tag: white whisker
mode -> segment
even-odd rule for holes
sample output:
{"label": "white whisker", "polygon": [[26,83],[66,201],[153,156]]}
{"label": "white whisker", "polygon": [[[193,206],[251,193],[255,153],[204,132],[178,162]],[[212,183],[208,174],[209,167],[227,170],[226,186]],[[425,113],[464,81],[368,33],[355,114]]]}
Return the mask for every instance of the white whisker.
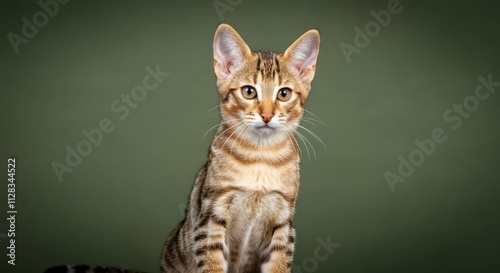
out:
{"label": "white whisker", "polygon": [[216,109],[221,107],[221,104],[218,105],[213,107],[207,110],[205,113],[207,113],[211,111],[216,110]]}
{"label": "white whisker", "polygon": [[296,132],[296,134],[304,145],[306,149],[306,152],[309,158],[310,162],[312,162],[311,159],[311,158],[310,154],[309,149],[305,140],[304,139],[303,135],[299,132],[295,130],[290,126],[288,125],[284,125],[291,129],[295,134]]}
{"label": "white whisker", "polygon": [[330,128],[331,128],[331,126],[320,120],[308,117],[302,117],[303,122],[304,121],[309,120],[307,121],[312,121],[320,123]]}
{"label": "white whisker", "polygon": [[313,116],[319,121],[321,120],[319,117],[310,111],[306,109],[304,109],[304,111],[312,115]]}
{"label": "white whisker", "polygon": [[[295,138],[287,131],[284,128],[280,127],[280,131],[284,133],[289,140],[293,142],[291,143],[293,147],[295,153],[299,152],[299,156],[302,156],[302,150],[301,152],[300,147],[297,142]],[[298,146],[298,152],[297,150],[296,146],[297,148]],[[295,143],[293,143],[294,140]]]}
{"label": "white whisker", "polygon": [[204,139],[209,132],[213,129],[219,126],[220,125],[221,125],[225,122],[220,122],[222,123],[219,123],[213,126],[205,132],[205,133],[202,138],[203,141]]}
{"label": "white whisker", "polygon": [[249,132],[250,132],[252,128],[253,127],[249,125],[248,127],[244,132],[243,136],[240,140],[240,144],[241,142],[241,140],[245,137],[246,137]]}
{"label": "white whisker", "polygon": [[[308,143],[311,148],[311,149],[313,152],[313,154],[316,161],[317,159],[316,153],[314,147],[308,139],[302,134],[298,131],[295,131],[295,133],[300,137],[298,138],[304,139],[302,140]],[[307,147],[306,143],[304,143],[306,147],[307,149]]]}
{"label": "white whisker", "polygon": [[298,127],[303,129],[310,134],[318,141],[321,143],[327,152],[328,154],[328,150],[324,142],[313,132],[309,129],[303,126],[299,125],[297,125]]}
{"label": "white whisker", "polygon": [[302,119],[302,121],[309,123],[315,126],[317,125],[311,121],[310,121],[306,119]]}
{"label": "white whisker", "polygon": [[[232,145],[231,144],[230,154],[232,154],[233,148],[235,144],[238,140],[238,139],[241,135],[242,133],[246,131],[249,126],[248,124],[244,124],[244,126],[242,130],[238,134]],[[241,144],[241,138],[239,143],[238,141],[238,146],[240,142]]]}
{"label": "white whisker", "polygon": [[235,129],[225,141],[222,146],[221,149],[222,151],[224,147],[228,140],[231,139],[232,136],[238,131],[242,128],[242,125],[240,124],[244,122],[241,122],[237,124],[240,125]]}
{"label": "white whisker", "polygon": [[209,132],[215,128],[227,122],[228,121],[237,121],[233,119],[231,119],[229,120],[223,121],[213,126],[205,132],[205,133],[202,138],[203,141],[204,139]]}
{"label": "white whisker", "polygon": [[238,125],[239,125],[245,121],[241,121],[237,123],[231,126],[230,126],[218,135],[213,141],[214,142],[220,137],[227,131],[232,128]]}

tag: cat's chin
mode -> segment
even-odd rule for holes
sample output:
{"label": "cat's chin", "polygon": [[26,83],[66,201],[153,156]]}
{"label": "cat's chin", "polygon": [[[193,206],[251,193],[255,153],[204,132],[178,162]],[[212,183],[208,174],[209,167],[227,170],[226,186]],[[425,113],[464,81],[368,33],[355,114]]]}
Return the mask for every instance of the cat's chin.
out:
{"label": "cat's chin", "polygon": [[255,144],[259,146],[267,146],[274,145],[277,143],[282,143],[286,138],[286,134],[281,130],[277,127],[268,126],[267,124],[263,126],[254,126],[250,132],[249,140]]}
{"label": "cat's chin", "polygon": [[270,125],[264,125],[260,126],[256,126],[254,127],[257,132],[262,133],[271,133],[275,132],[277,128],[269,126]]}
{"label": "cat's chin", "polygon": [[264,138],[271,139],[281,136],[281,130],[278,130],[278,128],[274,126],[265,125],[262,125],[258,126],[254,126],[253,130],[252,130],[255,135],[260,138]]}

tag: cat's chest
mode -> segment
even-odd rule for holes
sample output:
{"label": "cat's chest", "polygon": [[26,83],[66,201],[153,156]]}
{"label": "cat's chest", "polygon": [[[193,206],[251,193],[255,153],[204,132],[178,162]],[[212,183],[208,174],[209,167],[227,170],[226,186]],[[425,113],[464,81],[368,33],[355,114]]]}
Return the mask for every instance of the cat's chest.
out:
{"label": "cat's chest", "polygon": [[275,167],[262,164],[254,164],[256,165],[243,166],[239,168],[237,177],[235,177],[234,182],[235,186],[246,189],[252,191],[273,191],[283,189],[286,185],[290,178],[281,168],[275,168]]}
{"label": "cat's chest", "polygon": [[276,192],[270,193],[266,193],[259,191],[245,191],[233,196],[231,203],[227,208],[230,216],[227,228],[228,247],[230,253],[241,253],[241,255],[236,254],[230,266],[233,268],[233,272],[239,272],[244,270],[249,264],[253,264],[261,257],[255,254],[260,253],[271,243],[272,232],[272,228],[279,223],[284,223],[293,216],[293,205],[281,194]]}

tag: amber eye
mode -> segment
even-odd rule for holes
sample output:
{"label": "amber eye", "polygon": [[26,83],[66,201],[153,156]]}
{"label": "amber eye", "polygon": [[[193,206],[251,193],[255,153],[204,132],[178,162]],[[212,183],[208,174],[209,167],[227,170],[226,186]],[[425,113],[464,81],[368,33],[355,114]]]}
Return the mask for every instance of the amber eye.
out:
{"label": "amber eye", "polygon": [[289,88],[283,88],[279,90],[277,95],[277,99],[281,101],[287,101],[291,98],[292,92]]}
{"label": "amber eye", "polygon": [[242,94],[246,99],[252,99],[256,98],[257,94],[257,93],[254,87],[250,86],[245,86],[241,88]]}

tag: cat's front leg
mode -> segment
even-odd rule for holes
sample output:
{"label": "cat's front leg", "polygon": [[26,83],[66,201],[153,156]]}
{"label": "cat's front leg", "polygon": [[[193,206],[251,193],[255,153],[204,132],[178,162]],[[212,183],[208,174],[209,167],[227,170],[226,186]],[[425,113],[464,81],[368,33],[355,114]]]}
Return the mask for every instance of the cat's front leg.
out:
{"label": "cat's front leg", "polygon": [[284,224],[280,224],[276,225],[273,229],[273,233],[270,245],[265,251],[264,262],[261,266],[261,273],[290,273],[294,250],[295,234],[295,230],[291,221]]}
{"label": "cat's front leg", "polygon": [[225,220],[210,213],[206,213],[200,220],[193,233],[194,249],[195,251],[197,272],[202,273],[227,273],[228,265],[227,258],[228,248],[225,240],[226,226],[226,222]]}

